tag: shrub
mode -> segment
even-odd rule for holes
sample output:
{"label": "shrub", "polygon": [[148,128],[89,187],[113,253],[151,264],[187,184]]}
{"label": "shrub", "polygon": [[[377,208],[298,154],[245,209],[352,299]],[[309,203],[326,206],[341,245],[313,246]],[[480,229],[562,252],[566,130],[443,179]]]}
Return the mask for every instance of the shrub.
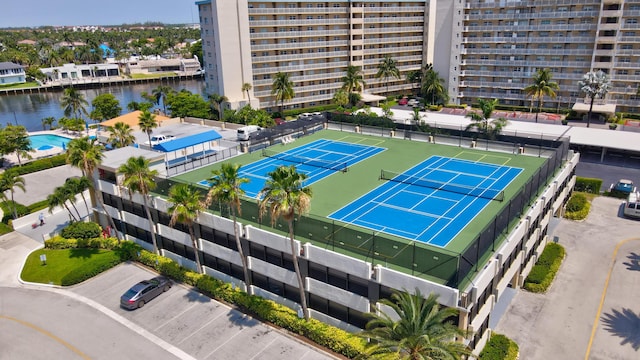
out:
{"label": "shrub", "polygon": [[66,163],[66,154],[58,155],[46,158],[34,160],[21,166],[14,167],[17,171],[19,175],[23,175],[55,167],[65,165]]}
{"label": "shrub", "polygon": [[44,242],[45,248],[50,249],[58,249],[81,248],[108,249],[117,249],[119,246],[116,238],[108,238],[76,239],[72,238],[68,239],[61,236],[56,236],[50,239],[49,239]]}
{"label": "shrub", "polygon": [[602,179],[592,178],[577,177],[576,182],[574,188],[575,191],[584,192],[595,194],[599,194],[603,183]]}
{"label": "shrub", "polygon": [[26,206],[11,200],[8,200],[0,203],[0,207],[4,213],[2,220],[3,223],[7,223],[8,221],[13,219],[13,215],[14,207],[18,207],[16,209],[18,217],[21,217],[30,213]]}
{"label": "shrub", "polygon": [[117,265],[122,261],[116,252],[111,252],[112,256],[102,257],[94,261],[89,262],[83,267],[74,269],[61,278],[61,286],[68,286],[76,284],[88,279],[101,273]]}
{"label": "shrub", "polygon": [[78,239],[87,239],[100,237],[102,229],[97,223],[91,222],[73,222],[62,230],[61,235],[63,237],[69,239],[73,238]]}
{"label": "shrub", "polygon": [[590,209],[590,203],[587,203],[583,209],[579,211],[573,212],[565,212],[564,217],[571,220],[583,220],[588,216]]}
{"label": "shrub", "polygon": [[14,230],[11,225],[10,225],[0,222],[0,235],[3,235],[11,232]]}
{"label": "shrub", "polygon": [[529,291],[538,293],[546,291],[551,284],[560,266],[565,255],[565,250],[561,245],[554,243],[548,243],[524,283],[524,288]]}
{"label": "shrub", "polygon": [[484,348],[479,357],[480,360],[515,360],[518,358],[519,348],[515,342],[503,335],[499,334],[493,333]]}
{"label": "shrub", "polygon": [[586,197],[584,194],[578,193],[574,193],[570,198],[566,206],[566,210],[570,212],[574,212],[582,210],[588,202]]}

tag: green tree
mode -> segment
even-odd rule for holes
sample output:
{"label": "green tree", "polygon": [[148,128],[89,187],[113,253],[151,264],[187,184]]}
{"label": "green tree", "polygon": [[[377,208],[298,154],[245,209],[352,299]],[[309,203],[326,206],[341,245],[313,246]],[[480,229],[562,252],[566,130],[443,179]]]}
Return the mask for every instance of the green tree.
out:
{"label": "green tree", "polygon": [[153,113],[152,115],[148,110],[144,110],[139,116],[139,127],[141,131],[145,132],[148,136],[149,146],[151,146],[151,135],[154,129],[158,127],[158,122],[156,121],[156,117]]}
{"label": "green tree", "polygon": [[538,123],[538,115],[541,109],[544,97],[548,96],[552,98],[556,98],[556,92],[559,88],[558,84],[552,80],[552,73],[550,69],[538,69],[532,77],[532,83],[523,89],[526,94],[531,97],[532,101],[537,100],[537,110],[535,118],[535,122]]}
{"label": "green tree", "polygon": [[280,166],[273,171],[268,173],[266,182],[259,195],[259,212],[261,217],[268,212],[273,226],[280,217],[288,223],[291,256],[298,283],[300,302],[305,320],[309,319],[304,283],[302,279],[298,262],[298,254],[296,253],[294,235],[294,221],[296,214],[301,215],[309,211],[312,195],[312,191],[310,187],[304,186],[304,182],[307,178],[306,174],[298,172],[295,166]]}
{"label": "green tree", "polygon": [[55,117],[46,117],[42,119],[43,130],[47,130],[47,125],[49,128],[49,130],[52,130],[56,121]]}
{"label": "green tree", "polygon": [[133,134],[133,129],[127,124],[123,122],[117,122],[114,126],[107,129],[109,133],[108,142],[114,148],[119,148],[129,146],[135,142],[135,137]]}
{"label": "green tree", "polygon": [[174,91],[171,87],[167,86],[158,86],[152,90],[152,94],[154,97],[156,105],[159,105],[161,101],[162,102],[163,108],[163,113],[166,114],[167,112],[166,104],[167,100],[167,96]]}
{"label": "green tree", "polygon": [[[97,139],[92,139],[88,137],[83,137],[70,140],[67,146],[66,157],[67,163],[82,170],[83,175],[91,179],[90,186],[93,191],[90,192],[91,195],[92,207],[99,203],[100,209],[106,209],[101,194],[96,194],[98,187],[96,186],[97,182],[96,176],[94,176],[94,172],[98,165],[101,164],[103,157],[103,147],[97,141]],[[117,229],[114,221],[111,216],[107,214],[106,217],[109,224],[114,230]],[[119,233],[116,230],[116,236],[119,242],[121,239]]]}
{"label": "green tree", "polygon": [[251,104],[250,92],[252,88],[252,85],[249,83],[243,83],[242,86],[241,90],[246,94],[248,98],[249,104]]}
{"label": "green tree", "polygon": [[426,299],[417,288],[414,295],[407,292],[396,292],[391,295],[391,299],[382,299],[381,303],[391,308],[394,313],[370,314],[371,319],[360,336],[371,340],[367,345],[364,356],[368,359],[383,359],[394,358],[410,360],[422,360],[426,359],[439,360],[448,360],[463,359],[472,354],[465,345],[454,340],[463,337],[467,334],[455,325],[452,320],[458,315],[458,310],[453,308],[441,307],[437,301],[438,295],[430,294]]}
{"label": "green tree", "polygon": [[32,157],[29,153],[32,149],[28,133],[24,126],[7,124],[7,126],[0,131],[0,152],[3,154],[15,153],[20,166],[21,164],[21,159],[22,157],[30,159]]}
{"label": "green tree", "polygon": [[67,193],[59,188],[62,188],[60,187],[55,188],[53,193],[49,194],[46,199],[48,207],[48,212],[52,214],[56,207],[63,207],[67,210],[72,221],[76,221],[78,220],[71,210],[67,204]]}
{"label": "green tree", "polygon": [[17,210],[17,206],[14,200],[14,196],[16,188],[26,192],[26,188],[25,187],[26,183],[24,178],[20,176],[16,169],[10,167],[0,174],[0,187],[1,197],[6,198],[5,193],[8,191],[10,195],[10,207],[13,213],[14,219],[17,219],[18,215]]}
{"label": "green tree", "polygon": [[206,119],[210,118],[211,114],[210,109],[206,101],[199,94],[193,94],[189,91],[184,89],[180,91],[168,94],[167,99],[167,106],[172,117],[178,117],[182,118],[187,117],[193,117]]}
{"label": "green tree", "polygon": [[209,94],[208,96],[209,102],[212,108],[216,113],[218,120],[222,121],[222,104],[229,100],[226,96],[215,93],[213,94]]}
{"label": "green tree", "polygon": [[88,103],[84,97],[84,95],[74,88],[68,88],[64,90],[63,95],[60,100],[60,104],[63,110],[66,117],[82,118],[83,115],[87,116],[88,114],[86,108],[88,105]]}
{"label": "green tree", "polygon": [[189,49],[190,52],[193,57],[197,57],[202,63],[203,61],[202,65],[204,68],[204,60],[202,48],[202,41],[200,40],[190,46]]}
{"label": "green tree", "polygon": [[118,172],[123,175],[122,185],[129,190],[129,198],[132,199],[133,192],[141,194],[143,200],[143,204],[149,224],[149,228],[153,246],[154,253],[159,254],[156,238],[154,224],[148,204],[148,199],[150,192],[156,188],[156,178],[159,171],[150,169],[150,161],[141,156],[139,157],[130,157],[127,161],[118,168]]}
{"label": "green tree", "polygon": [[389,92],[389,78],[393,78],[400,79],[400,73],[397,67],[397,61],[392,58],[388,55],[383,58],[378,65],[377,69],[376,78],[381,78],[385,80],[386,85],[386,89],[387,95]]}
{"label": "green tree", "polygon": [[73,194],[80,194],[85,204],[86,209],[88,214],[90,214],[89,207],[85,196],[84,191],[90,188],[91,184],[90,180],[85,175],[80,177],[72,177],[67,179],[64,185],[70,189]]}
{"label": "green tree", "polygon": [[211,187],[207,195],[205,203],[207,207],[214,201],[226,204],[230,209],[234,225],[234,233],[239,254],[241,258],[243,267],[245,284],[248,290],[251,285],[251,281],[247,262],[240,239],[237,223],[237,215],[241,215],[241,198],[245,193],[241,185],[250,182],[248,178],[240,176],[240,164],[222,163],[221,168],[212,171],[212,176],[209,180],[211,183]]}
{"label": "green tree", "polygon": [[91,104],[93,108],[90,114],[90,118],[98,122],[108,120],[116,117],[120,115],[122,110],[119,102],[114,95],[109,93],[97,95],[92,101]]}
{"label": "green tree", "polygon": [[392,102],[389,101],[385,101],[385,102],[381,104],[382,114],[383,112],[383,117],[391,121],[394,114],[392,110]]}
{"label": "green tree", "polygon": [[351,104],[355,106],[356,103],[353,102],[352,94],[362,91],[364,86],[366,85],[360,68],[356,66],[349,65],[346,70],[345,76],[342,79],[343,86],[342,89],[348,92]]}
{"label": "green tree", "polygon": [[498,105],[498,99],[489,100],[481,99],[478,102],[481,111],[479,113],[474,111],[471,112],[466,116],[471,118],[472,122],[466,127],[466,131],[474,128],[484,136],[489,139],[495,139],[497,135],[499,135],[504,127],[507,123],[506,119],[502,118],[494,120],[490,122],[489,121],[497,103]]}
{"label": "green tree", "polygon": [[417,86],[418,90],[421,86],[422,82],[422,70],[414,70],[407,72],[405,76],[407,82],[415,87]]}
{"label": "green tree", "polygon": [[[430,69],[426,70],[423,76],[422,85],[421,89],[423,94],[431,98],[431,105],[435,104],[437,99],[445,98],[446,91],[444,85],[444,80],[439,75],[433,68],[428,68]],[[446,99],[442,99],[446,101]]]}
{"label": "green tree", "polygon": [[596,98],[604,99],[610,88],[610,80],[607,74],[600,70],[596,72],[590,71],[583,76],[583,79],[578,82],[581,92],[590,98],[590,106],[587,118],[587,127],[589,127],[592,115],[593,105]]}
{"label": "green tree", "polygon": [[132,101],[127,104],[127,110],[132,111],[130,112],[137,111],[146,111],[150,110],[153,106],[153,104],[148,102],[140,102]]}
{"label": "green tree", "polygon": [[338,105],[340,109],[344,109],[344,105],[345,107],[349,102],[349,95],[345,90],[341,89],[340,89],[334,94],[333,101],[333,102],[337,104]]}
{"label": "green tree", "polygon": [[186,225],[188,229],[194,251],[196,265],[198,273],[202,273],[202,268],[199,255],[199,248],[195,234],[193,224],[198,217],[200,212],[204,211],[205,207],[201,193],[195,188],[187,184],[178,184],[170,187],[168,201],[172,204],[168,210],[171,216],[169,226],[173,227],[176,223],[180,223]]}
{"label": "green tree", "polygon": [[293,82],[290,79],[288,73],[279,72],[274,75],[273,80],[271,94],[275,96],[276,105],[280,100],[280,112],[282,117],[284,106],[284,102],[293,99],[295,95]]}
{"label": "green tree", "polygon": [[[70,185],[66,183],[61,186],[54,188],[54,195],[60,200],[70,213],[73,219],[78,219],[79,221],[82,217],[77,208],[75,204],[76,195],[77,193],[72,189]],[[75,211],[75,215],[72,213],[67,204],[67,201]]]}

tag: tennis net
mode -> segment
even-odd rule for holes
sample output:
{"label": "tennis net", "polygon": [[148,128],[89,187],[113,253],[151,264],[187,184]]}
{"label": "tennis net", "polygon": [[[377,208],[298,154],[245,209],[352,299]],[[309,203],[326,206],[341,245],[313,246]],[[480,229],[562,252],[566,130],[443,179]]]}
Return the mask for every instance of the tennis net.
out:
{"label": "tennis net", "polygon": [[348,168],[346,162],[333,162],[325,160],[314,158],[310,158],[291,154],[284,152],[279,153],[271,150],[263,149],[262,152],[262,156],[265,157],[272,158],[288,162],[307,165],[322,168],[338,171],[346,172]]}
{"label": "tennis net", "polygon": [[381,170],[380,180],[381,179],[435,189],[441,190],[493,200],[500,201],[504,201],[504,191],[502,190],[475,187],[467,185],[441,182],[439,181],[397,173],[386,170]]}

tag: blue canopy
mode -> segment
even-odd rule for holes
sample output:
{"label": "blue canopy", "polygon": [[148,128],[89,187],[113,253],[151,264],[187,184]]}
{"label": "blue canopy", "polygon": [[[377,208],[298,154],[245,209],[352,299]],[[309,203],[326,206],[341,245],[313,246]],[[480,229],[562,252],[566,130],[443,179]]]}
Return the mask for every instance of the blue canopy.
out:
{"label": "blue canopy", "polygon": [[153,148],[165,152],[171,152],[187,148],[196,145],[220,139],[223,137],[214,130],[210,130],[205,132],[184,137],[165,142],[154,146]]}

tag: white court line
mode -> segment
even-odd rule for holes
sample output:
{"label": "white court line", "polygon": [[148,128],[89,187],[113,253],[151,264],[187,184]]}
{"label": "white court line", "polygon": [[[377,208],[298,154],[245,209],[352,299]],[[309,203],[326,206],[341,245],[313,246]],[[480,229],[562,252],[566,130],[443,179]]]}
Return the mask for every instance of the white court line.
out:
{"label": "white court line", "polygon": [[424,212],[417,210],[412,210],[408,208],[390,204],[383,202],[372,202],[382,207],[384,207],[399,210],[403,210],[407,212],[432,218],[439,218],[442,216],[440,215]]}
{"label": "white court line", "polygon": [[[384,232],[389,233],[387,230],[388,229],[398,232],[396,233],[390,233],[393,235],[405,237],[415,240],[416,235],[418,234],[410,232],[409,231],[388,226],[381,226],[380,224],[367,221],[360,220],[360,222],[356,224],[351,224],[354,225],[361,226],[365,225],[369,225],[368,228],[375,231],[380,232]],[[408,234],[406,235],[398,235],[400,234]],[[412,236],[413,238],[409,237]]]}

